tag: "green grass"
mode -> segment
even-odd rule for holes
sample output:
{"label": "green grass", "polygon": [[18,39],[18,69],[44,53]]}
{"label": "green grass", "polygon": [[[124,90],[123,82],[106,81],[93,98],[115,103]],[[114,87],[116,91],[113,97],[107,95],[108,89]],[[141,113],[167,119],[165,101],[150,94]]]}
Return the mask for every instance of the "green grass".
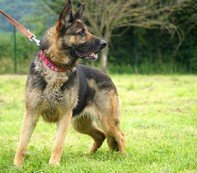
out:
{"label": "green grass", "polygon": [[16,170],[13,165],[13,159],[19,136],[24,109],[24,96],[25,76],[3,75],[0,78],[0,172],[4,173],[15,172],[64,172],[68,173],[70,172],[111,173],[115,172],[120,173],[152,172],[153,173],[184,172],[192,173],[197,172],[197,76],[191,75],[179,75],[165,76],[157,75],[153,76],[131,75],[111,75],[118,88],[121,101],[121,128],[125,135],[126,139],[126,155],[121,155],[109,151],[106,142],[104,144],[99,151],[92,155],[88,155],[87,151],[92,143],[92,139],[88,136],[79,134],[70,128],[64,148],[63,156],[61,161],[61,165],[57,167],[50,167],[48,163],[53,142],[56,128],[55,124],[48,124],[41,120],[39,121],[30,141],[24,167],[20,170]]}

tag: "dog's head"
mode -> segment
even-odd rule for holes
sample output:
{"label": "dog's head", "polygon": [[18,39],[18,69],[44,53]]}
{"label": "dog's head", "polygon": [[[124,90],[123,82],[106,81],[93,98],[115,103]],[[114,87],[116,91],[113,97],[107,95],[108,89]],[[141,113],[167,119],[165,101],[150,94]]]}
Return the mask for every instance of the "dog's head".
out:
{"label": "dog's head", "polygon": [[73,59],[83,58],[85,59],[92,60],[96,60],[98,57],[97,53],[99,53],[105,46],[106,48],[107,43],[106,41],[93,35],[89,32],[87,27],[82,20],[84,9],[85,4],[82,4],[74,14],[72,11],[72,4],[71,0],[68,0],[67,4],[65,6],[60,14],[55,26],[53,28],[53,34],[49,35],[55,35],[55,40],[53,37],[53,41],[48,41],[47,45],[46,43],[46,39],[43,41],[41,41],[41,48],[51,47],[50,43],[51,44],[56,44],[56,45],[60,51],[64,52],[66,56],[68,56]]}

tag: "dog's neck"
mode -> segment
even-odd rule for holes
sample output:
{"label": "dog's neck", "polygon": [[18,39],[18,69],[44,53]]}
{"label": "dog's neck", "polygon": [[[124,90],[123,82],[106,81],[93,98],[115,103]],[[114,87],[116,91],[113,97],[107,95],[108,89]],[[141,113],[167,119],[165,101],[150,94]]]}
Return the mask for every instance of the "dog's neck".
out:
{"label": "dog's neck", "polygon": [[40,51],[39,56],[44,57],[40,59],[42,60],[43,58],[43,61],[51,70],[56,69],[56,72],[63,72],[71,69],[77,65],[78,63],[78,59],[71,58],[69,55],[69,48],[68,51],[65,47],[62,51],[60,48],[58,37],[56,30],[53,26],[52,28],[49,29],[41,41],[41,50],[43,51]]}
{"label": "dog's neck", "polygon": [[40,54],[38,55],[40,60],[44,62],[46,65],[47,66],[52,70],[56,72],[65,72],[69,70],[69,68],[65,67],[60,67],[51,62],[44,52],[42,50],[38,53]]}

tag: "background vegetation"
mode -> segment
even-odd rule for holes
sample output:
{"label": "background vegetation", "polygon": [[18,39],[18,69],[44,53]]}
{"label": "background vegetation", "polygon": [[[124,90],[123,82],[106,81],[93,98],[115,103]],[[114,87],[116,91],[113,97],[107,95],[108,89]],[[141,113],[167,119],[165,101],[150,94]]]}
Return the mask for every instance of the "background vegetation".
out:
{"label": "background vegetation", "polygon": [[[166,29],[164,29],[165,24],[160,26],[154,25],[148,26],[145,22],[144,27],[136,25],[116,27],[112,30],[110,39],[109,39],[109,51],[107,55],[108,59],[108,71],[118,73],[143,73],[147,74],[154,73],[197,73],[197,17],[197,6],[194,0],[182,1],[163,1],[157,0],[156,2],[160,4],[167,4],[168,10],[160,13],[158,18],[152,17],[152,18],[159,21],[166,22],[177,29],[174,30],[166,25]],[[57,13],[61,12],[62,5],[66,1],[47,1],[11,0],[0,0],[0,7],[22,23],[40,38],[41,38],[45,30],[54,24],[57,17]],[[0,16],[0,73],[13,73],[13,29],[7,21]],[[30,62],[36,55],[38,51],[38,47],[32,43],[31,43],[19,33],[17,33],[17,57],[18,73],[26,73]],[[85,1],[87,5],[85,16],[85,20],[89,23],[86,14],[92,14],[90,10],[91,4]],[[103,67],[101,60],[95,63],[83,62],[93,64],[99,68]],[[110,1],[108,3],[117,3],[124,4],[125,0],[114,0],[114,2]],[[79,1],[74,1],[75,8],[79,5]],[[138,3],[138,5],[132,7],[133,10],[141,5]],[[103,1],[101,0],[95,0],[95,2],[100,3]],[[183,6],[180,2],[186,2]],[[176,8],[174,8],[173,4],[177,4]],[[132,1],[133,2],[143,2],[145,1]],[[149,5],[145,7],[149,10]],[[171,13],[167,12],[171,9]],[[150,22],[150,18],[146,19]],[[145,21],[141,21],[142,24]]]}

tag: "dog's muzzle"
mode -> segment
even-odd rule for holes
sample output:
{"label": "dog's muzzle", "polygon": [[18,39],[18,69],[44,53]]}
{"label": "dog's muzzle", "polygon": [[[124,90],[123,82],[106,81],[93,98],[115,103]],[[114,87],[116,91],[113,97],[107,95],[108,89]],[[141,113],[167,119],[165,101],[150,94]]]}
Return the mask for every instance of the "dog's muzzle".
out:
{"label": "dog's muzzle", "polygon": [[98,53],[102,51],[107,45],[107,42],[105,40],[101,39],[96,39],[92,41],[86,42],[78,47],[75,51],[76,55],[80,58],[83,58],[89,60],[97,60],[98,58]]}

